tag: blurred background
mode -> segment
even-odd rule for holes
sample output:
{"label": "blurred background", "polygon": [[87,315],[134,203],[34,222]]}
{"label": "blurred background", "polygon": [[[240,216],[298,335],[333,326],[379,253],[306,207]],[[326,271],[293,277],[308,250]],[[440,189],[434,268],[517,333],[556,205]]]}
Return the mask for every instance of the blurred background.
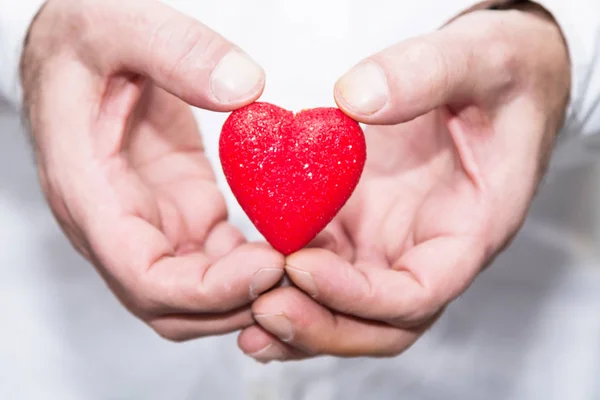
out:
{"label": "blurred background", "polygon": [[181,344],[167,343],[123,309],[89,265],[76,254],[57,227],[38,188],[32,154],[16,117],[0,114],[0,399],[158,399],[389,399],[560,399],[581,400],[600,399],[600,258],[598,247],[600,232],[600,166],[593,163],[568,166],[548,176],[525,226],[510,248],[457,300],[434,328],[401,357],[385,360],[362,359],[344,360],[325,358],[299,363],[261,365],[240,354],[233,335]]}

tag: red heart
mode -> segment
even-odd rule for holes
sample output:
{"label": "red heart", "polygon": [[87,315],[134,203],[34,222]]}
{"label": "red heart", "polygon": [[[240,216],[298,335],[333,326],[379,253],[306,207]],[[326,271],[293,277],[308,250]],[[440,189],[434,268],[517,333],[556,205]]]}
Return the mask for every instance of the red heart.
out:
{"label": "red heart", "polygon": [[291,112],[267,103],[256,102],[233,112],[223,126],[219,145],[220,158],[226,179],[239,203],[258,230],[275,249],[286,255],[293,253],[308,244],[335,216],[346,202],[354,190],[362,173],[366,157],[366,146],[363,132],[358,123],[336,108],[319,108],[302,111],[295,115]]}

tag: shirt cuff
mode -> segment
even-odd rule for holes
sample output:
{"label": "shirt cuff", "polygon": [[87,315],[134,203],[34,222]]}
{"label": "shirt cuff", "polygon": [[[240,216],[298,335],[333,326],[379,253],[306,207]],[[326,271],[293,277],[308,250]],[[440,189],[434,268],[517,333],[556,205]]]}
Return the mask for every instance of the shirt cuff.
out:
{"label": "shirt cuff", "polygon": [[20,63],[24,42],[28,32],[31,23],[37,13],[45,1],[43,0],[0,0],[0,97],[7,101],[15,110],[20,110],[22,105],[22,90],[20,78]]}

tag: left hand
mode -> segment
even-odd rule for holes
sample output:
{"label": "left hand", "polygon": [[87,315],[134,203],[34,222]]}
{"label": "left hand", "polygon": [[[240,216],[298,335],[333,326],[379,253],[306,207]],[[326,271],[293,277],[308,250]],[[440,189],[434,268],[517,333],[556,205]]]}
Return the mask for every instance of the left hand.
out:
{"label": "left hand", "polygon": [[338,105],[353,118],[370,125],[366,130],[368,159],[364,174],[354,195],[333,222],[315,240],[310,247],[287,257],[286,272],[296,286],[279,288],[261,296],[251,307],[258,325],[247,328],[239,336],[240,349],[261,361],[296,359],[320,355],[351,356],[395,356],[407,348],[436,320],[445,307],[469,286],[481,270],[507,245],[521,226],[547,164],[554,140],[564,117],[570,85],[570,64],[562,35],[552,18],[538,7],[514,11],[477,11],[458,18],[440,31],[393,46],[359,64],[337,83],[335,92]]}
{"label": "left hand", "polygon": [[26,113],[42,189],[59,224],[75,248],[94,266],[124,307],[166,339],[180,341],[241,330],[254,322],[250,304],[258,295],[274,286],[283,276],[284,257],[269,246],[247,242],[241,232],[227,221],[226,203],[204,150],[201,133],[189,105],[215,111],[232,111],[254,101],[262,92],[265,80],[264,71],[235,45],[205,25],[158,1],[140,0],[48,0],[31,25],[21,64]]}

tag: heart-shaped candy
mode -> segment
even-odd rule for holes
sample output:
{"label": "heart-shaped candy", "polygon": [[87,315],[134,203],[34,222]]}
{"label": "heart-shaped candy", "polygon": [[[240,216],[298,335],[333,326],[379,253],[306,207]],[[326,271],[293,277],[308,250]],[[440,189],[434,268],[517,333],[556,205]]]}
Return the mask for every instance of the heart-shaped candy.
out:
{"label": "heart-shaped candy", "polygon": [[293,253],[308,244],[336,215],[352,194],[361,176],[366,158],[366,147],[364,135],[358,123],[336,108],[317,108],[302,111],[296,114],[268,103],[256,102],[231,113],[223,126],[219,146],[220,158],[226,179],[239,203],[258,230],[275,249],[286,255]]}

